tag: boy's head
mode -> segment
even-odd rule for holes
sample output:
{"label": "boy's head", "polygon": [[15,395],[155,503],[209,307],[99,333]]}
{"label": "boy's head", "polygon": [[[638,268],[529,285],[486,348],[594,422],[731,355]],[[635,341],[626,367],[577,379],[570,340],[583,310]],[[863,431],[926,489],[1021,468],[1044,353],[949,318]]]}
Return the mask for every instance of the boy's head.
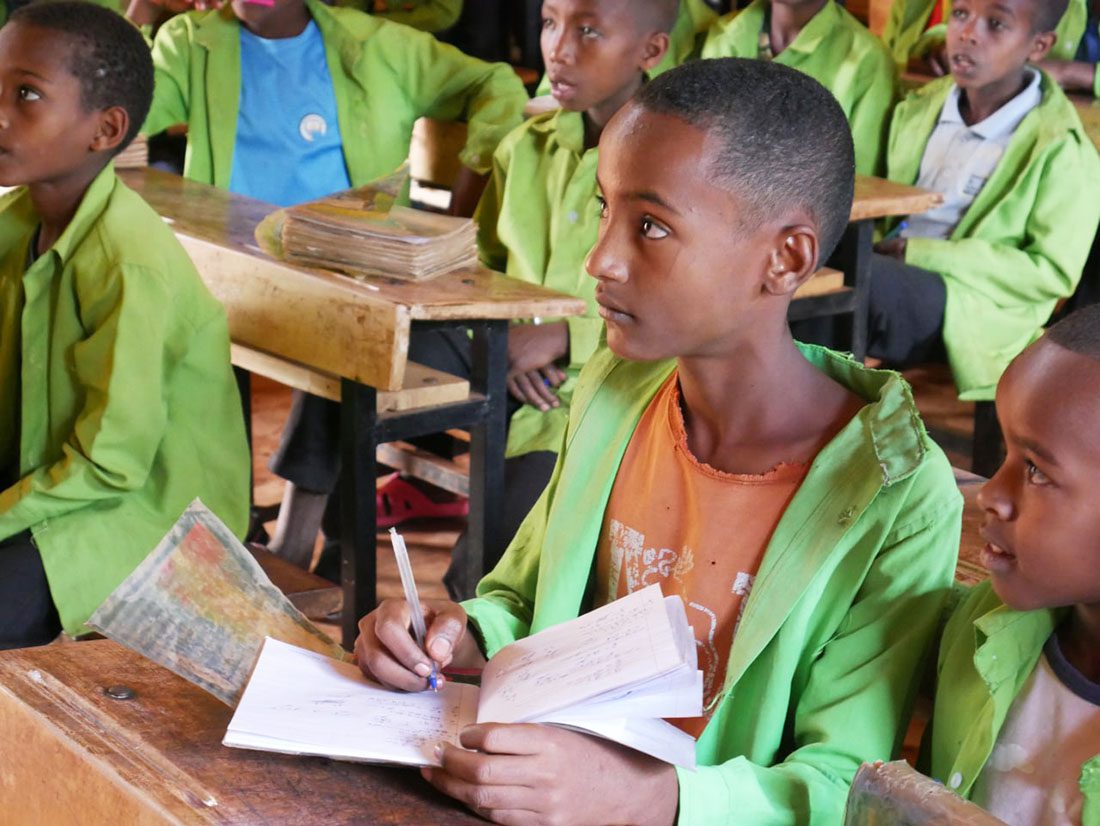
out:
{"label": "boy's head", "polygon": [[985,515],[981,533],[988,543],[982,553],[983,563],[989,568],[994,589],[1005,603],[1019,611],[1082,604],[1100,604],[1100,509],[1095,505],[1100,487],[1100,305],[1082,309],[1052,327],[1046,335],[1014,360],[998,384],[996,405],[1007,448],[1005,463],[978,494]]}
{"label": "boy's head", "polygon": [[947,56],[953,77],[961,89],[979,89],[1006,82],[1017,82],[1028,62],[1036,63],[1044,58],[1057,40],[1054,31],[1067,8],[1068,0],[955,0],[948,21],[946,41]]}
{"label": "boy's head", "polygon": [[544,0],[542,7],[541,49],[553,96],[566,110],[585,111],[603,105],[609,105],[608,116],[624,103],[640,82],[642,75],[660,62],[668,48],[668,34],[677,18],[678,0]]}
{"label": "boy's head", "polygon": [[0,31],[0,178],[5,183],[31,183],[57,176],[88,163],[102,165],[127,146],[140,129],[150,107],[153,85],[153,69],[149,49],[137,29],[116,13],[88,2],[37,2],[16,11]]}
{"label": "boy's head", "polygon": [[731,58],[690,62],[655,79],[612,119],[601,137],[598,177],[603,209],[600,237],[587,262],[588,272],[599,280],[596,296],[607,324],[609,346],[619,355],[640,360],[727,353],[729,346],[753,337],[753,330],[785,328],[789,297],[831,252],[848,224],[854,185],[854,159],[851,132],[840,106],[827,90],[805,74],[772,62]]}

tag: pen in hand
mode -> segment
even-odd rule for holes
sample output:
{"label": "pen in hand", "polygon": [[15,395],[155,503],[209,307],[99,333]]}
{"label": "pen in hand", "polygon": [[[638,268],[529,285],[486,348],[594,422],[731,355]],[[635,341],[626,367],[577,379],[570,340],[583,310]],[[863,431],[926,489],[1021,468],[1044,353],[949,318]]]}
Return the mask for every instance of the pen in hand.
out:
{"label": "pen in hand", "polygon": [[[392,526],[389,531],[406,601],[409,608],[413,633],[419,647],[427,654],[426,645],[426,628],[406,545],[404,539]],[[429,689],[438,692],[440,681],[437,664],[432,660],[431,672],[427,679]]]}

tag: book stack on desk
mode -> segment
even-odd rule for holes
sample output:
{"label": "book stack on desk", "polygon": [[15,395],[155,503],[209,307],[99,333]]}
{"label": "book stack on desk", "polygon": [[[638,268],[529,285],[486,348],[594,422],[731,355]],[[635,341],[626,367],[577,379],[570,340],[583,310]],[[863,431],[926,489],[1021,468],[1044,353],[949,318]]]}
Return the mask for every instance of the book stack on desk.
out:
{"label": "book stack on desk", "polygon": [[300,265],[338,270],[351,275],[379,275],[412,280],[428,279],[455,270],[473,266],[477,264],[476,227],[472,220],[395,206],[386,213],[375,211],[354,196],[353,191],[287,209],[282,224],[282,244],[285,260]]}

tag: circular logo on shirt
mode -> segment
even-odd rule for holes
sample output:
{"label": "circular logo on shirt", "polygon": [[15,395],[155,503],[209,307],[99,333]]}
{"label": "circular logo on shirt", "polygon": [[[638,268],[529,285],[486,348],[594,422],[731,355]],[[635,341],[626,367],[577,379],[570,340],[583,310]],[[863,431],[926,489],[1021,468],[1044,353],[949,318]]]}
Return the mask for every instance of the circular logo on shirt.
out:
{"label": "circular logo on shirt", "polygon": [[312,113],[304,116],[299,123],[299,132],[302,138],[308,142],[313,142],[316,137],[325,135],[327,131],[327,122],[320,114]]}

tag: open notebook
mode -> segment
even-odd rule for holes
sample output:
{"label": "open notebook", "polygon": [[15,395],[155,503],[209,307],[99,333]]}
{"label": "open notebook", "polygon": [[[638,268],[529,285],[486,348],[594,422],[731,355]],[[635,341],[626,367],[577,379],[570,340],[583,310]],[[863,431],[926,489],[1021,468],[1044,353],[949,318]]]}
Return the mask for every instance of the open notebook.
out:
{"label": "open notebook", "polygon": [[702,714],[702,674],[697,669],[694,639],[680,597],[663,598],[656,584],[572,620],[506,646],[487,664],[479,687],[446,682],[440,691],[411,694],[389,691],[363,677],[357,667],[268,638],[222,742],[227,746],[364,761],[417,765],[435,764],[434,747],[440,741],[457,742],[461,729],[476,722],[539,723],[559,725],[610,739],[665,761],[690,768],[695,766],[695,740],[663,718],[693,717]]}

